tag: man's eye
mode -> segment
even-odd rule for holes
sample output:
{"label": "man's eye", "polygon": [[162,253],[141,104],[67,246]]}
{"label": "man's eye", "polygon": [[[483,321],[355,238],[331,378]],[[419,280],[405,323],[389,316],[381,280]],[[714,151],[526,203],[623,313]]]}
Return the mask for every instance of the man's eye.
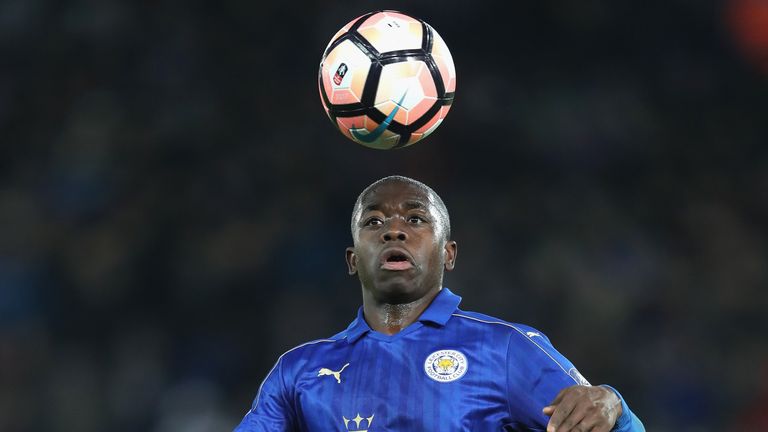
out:
{"label": "man's eye", "polygon": [[410,223],[418,224],[421,223],[425,222],[425,221],[422,217],[413,215],[415,216],[412,216],[408,217],[407,221]]}
{"label": "man's eye", "polygon": [[382,221],[380,219],[376,218],[369,218],[371,219],[367,219],[364,223],[364,227],[365,226],[382,225]]}

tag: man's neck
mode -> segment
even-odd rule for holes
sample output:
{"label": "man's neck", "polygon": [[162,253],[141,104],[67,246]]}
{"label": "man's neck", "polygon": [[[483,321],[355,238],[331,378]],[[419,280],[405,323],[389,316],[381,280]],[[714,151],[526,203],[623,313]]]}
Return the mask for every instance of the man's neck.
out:
{"label": "man's neck", "polygon": [[398,333],[416,321],[419,317],[429,305],[439,292],[439,290],[435,290],[430,292],[426,295],[410,303],[393,304],[376,302],[373,298],[364,295],[363,310],[366,321],[373,330],[384,334],[391,335]]}

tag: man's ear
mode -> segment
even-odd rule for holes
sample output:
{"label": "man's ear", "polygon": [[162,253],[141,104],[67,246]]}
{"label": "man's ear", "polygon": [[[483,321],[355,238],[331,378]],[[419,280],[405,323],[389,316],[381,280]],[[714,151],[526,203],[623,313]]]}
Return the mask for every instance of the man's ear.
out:
{"label": "man's ear", "polygon": [[450,240],[446,242],[444,247],[445,253],[445,262],[444,266],[445,270],[450,271],[454,269],[457,253],[457,242]]}
{"label": "man's ear", "polygon": [[357,259],[354,251],[354,247],[346,247],[346,260],[348,268],[348,275],[352,275],[356,274],[357,270],[357,262],[356,264]]}

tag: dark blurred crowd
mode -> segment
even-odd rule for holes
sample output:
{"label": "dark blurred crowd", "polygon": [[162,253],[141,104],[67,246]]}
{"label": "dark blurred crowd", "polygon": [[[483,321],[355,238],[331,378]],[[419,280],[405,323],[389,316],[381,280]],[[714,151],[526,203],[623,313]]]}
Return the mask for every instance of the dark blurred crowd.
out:
{"label": "dark blurred crowd", "polygon": [[0,421],[0,432],[110,431],[199,432],[231,430],[248,409],[260,383],[279,355],[299,343],[336,334],[354,318],[360,299],[358,282],[347,275],[342,253],[350,243],[349,216],[358,191],[388,173],[408,175],[432,185],[448,205],[459,250],[457,267],[445,284],[465,299],[461,307],[538,327],[593,382],[617,386],[650,431],[768,431],[768,185],[768,78],[744,49],[726,2],[504,2],[474,7],[459,1],[390,4],[431,23],[451,47],[458,74],[456,101],[444,124],[429,138],[408,149],[386,152],[366,149],[343,138],[325,117],[317,91],[317,66],[329,37],[352,17],[383,6],[376,2],[170,2],[6,0],[0,2]]}

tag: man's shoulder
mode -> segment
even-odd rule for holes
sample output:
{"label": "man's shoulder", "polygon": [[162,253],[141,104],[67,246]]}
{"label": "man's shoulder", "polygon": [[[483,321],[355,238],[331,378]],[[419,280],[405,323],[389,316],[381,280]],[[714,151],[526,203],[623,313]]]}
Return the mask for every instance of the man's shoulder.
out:
{"label": "man's shoulder", "polygon": [[451,316],[461,321],[465,325],[471,325],[480,327],[484,327],[488,330],[506,335],[515,340],[527,340],[535,343],[537,337],[549,344],[549,339],[541,332],[535,328],[521,323],[511,322],[495,317],[481,313],[457,309]]}
{"label": "man's shoulder", "polygon": [[330,350],[336,349],[341,343],[345,343],[346,333],[342,332],[328,338],[318,339],[308,341],[293,347],[282,354],[279,359],[281,361],[288,364],[303,361],[301,360],[325,354]]}

